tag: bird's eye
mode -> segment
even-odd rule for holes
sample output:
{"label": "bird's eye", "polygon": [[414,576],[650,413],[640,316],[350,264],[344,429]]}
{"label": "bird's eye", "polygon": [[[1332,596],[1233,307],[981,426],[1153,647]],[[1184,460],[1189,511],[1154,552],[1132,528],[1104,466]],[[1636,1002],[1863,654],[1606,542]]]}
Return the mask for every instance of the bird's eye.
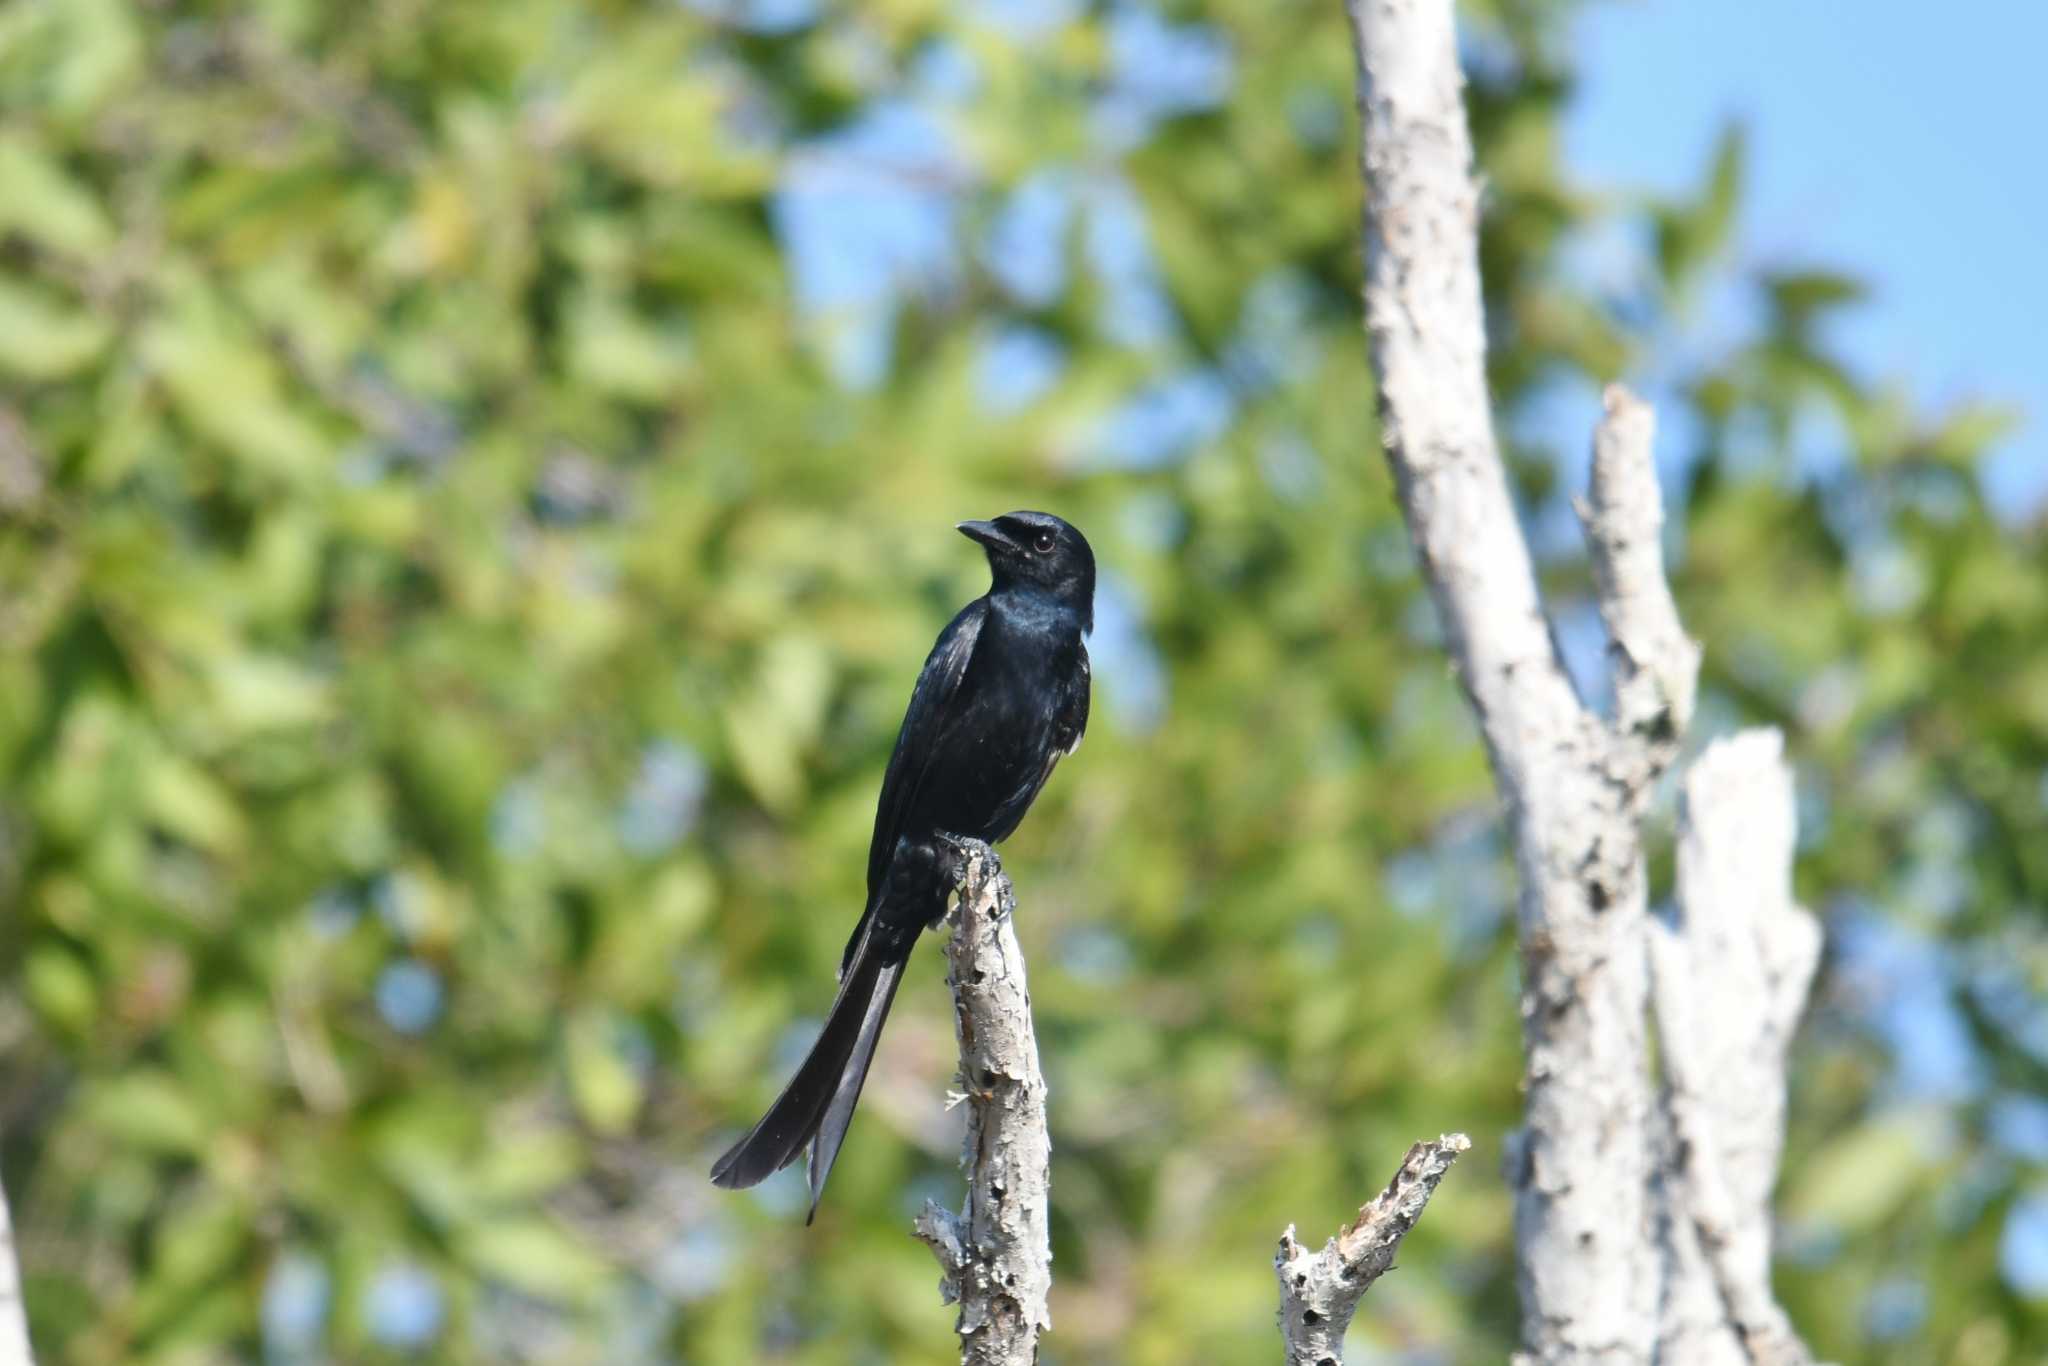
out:
{"label": "bird's eye", "polygon": [[1034,549],[1041,554],[1049,553],[1054,549],[1055,539],[1051,532],[1040,532],[1034,540]]}

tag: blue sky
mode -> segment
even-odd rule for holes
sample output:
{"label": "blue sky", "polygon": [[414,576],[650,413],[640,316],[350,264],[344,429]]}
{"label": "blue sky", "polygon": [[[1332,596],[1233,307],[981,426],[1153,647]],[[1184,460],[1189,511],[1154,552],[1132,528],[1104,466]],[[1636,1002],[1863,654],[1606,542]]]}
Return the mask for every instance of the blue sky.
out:
{"label": "blue sky", "polygon": [[1872,298],[1847,317],[1836,335],[1866,376],[1902,379],[1928,405],[1985,397],[2021,407],[2026,423],[2002,444],[1985,482],[2005,510],[2016,515],[2048,499],[2048,348],[2041,339],[2048,303],[2048,166],[2037,109],[2042,55],[2048,48],[2048,5],[1961,0],[1936,8],[1893,0],[1631,0],[1590,8],[1576,33],[1575,53],[1583,84],[1567,128],[1568,162],[1597,187],[1683,190],[1698,183],[1715,138],[1731,117],[1749,125],[1750,180],[1738,248],[1748,262],[1821,262],[1850,268],[1872,285]]}

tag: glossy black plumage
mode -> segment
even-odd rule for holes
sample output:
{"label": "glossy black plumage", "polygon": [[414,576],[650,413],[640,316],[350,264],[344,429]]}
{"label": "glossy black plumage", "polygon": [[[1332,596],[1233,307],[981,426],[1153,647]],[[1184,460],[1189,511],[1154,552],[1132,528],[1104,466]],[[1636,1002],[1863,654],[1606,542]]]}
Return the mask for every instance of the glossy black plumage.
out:
{"label": "glossy black plumage", "polygon": [[1092,552],[1078,530],[1048,513],[1018,512],[987,522],[963,522],[958,529],[986,547],[993,577],[990,591],[961,610],[940,635],[917,680],[883,781],[869,857],[867,902],[843,955],[838,995],[812,1051],[764,1118],[713,1166],[713,1181],[727,1187],[753,1186],[809,1149],[812,1214],[837,1153],[910,950],[921,932],[941,918],[958,869],[951,836],[999,842],[1016,829],[1057,762],[1081,743],[1089,713],[1090,673],[1083,637],[1091,628],[1095,573]]}

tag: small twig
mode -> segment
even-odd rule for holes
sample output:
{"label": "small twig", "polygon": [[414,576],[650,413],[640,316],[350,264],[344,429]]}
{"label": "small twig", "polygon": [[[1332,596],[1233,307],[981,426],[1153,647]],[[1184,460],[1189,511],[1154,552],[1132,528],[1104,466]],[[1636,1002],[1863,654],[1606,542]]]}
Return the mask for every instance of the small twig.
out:
{"label": "small twig", "polygon": [[1288,1366],[1337,1366],[1342,1360],[1342,1341],[1362,1296],[1379,1277],[1392,1268],[1401,1241],[1414,1228],[1436,1188],[1457,1157],[1470,1149],[1470,1139],[1460,1133],[1414,1144],[1385,1190],[1360,1210],[1355,1220],[1313,1253],[1298,1241],[1293,1224],[1282,1235],[1274,1261],[1280,1292],[1279,1324],[1286,1345]]}
{"label": "small twig", "polygon": [[1050,1327],[1049,1140],[1045,1114],[1046,1088],[1039,1064],[1023,958],[1013,930],[1014,893],[994,854],[984,845],[967,841],[968,862],[947,950],[961,1060],[959,1083],[969,1113],[962,1160],[969,1179],[965,1205],[957,1215],[928,1200],[913,1228],[942,1264],[942,1299],[961,1304],[957,1325],[963,1366],[1022,1366],[1036,1360],[1038,1335]]}

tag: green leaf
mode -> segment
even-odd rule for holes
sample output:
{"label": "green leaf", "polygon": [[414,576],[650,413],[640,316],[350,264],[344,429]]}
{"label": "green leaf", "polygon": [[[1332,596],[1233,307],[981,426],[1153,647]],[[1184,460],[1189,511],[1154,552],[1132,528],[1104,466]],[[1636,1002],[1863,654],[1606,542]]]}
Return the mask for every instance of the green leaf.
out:
{"label": "green leaf", "polygon": [[1684,293],[1693,286],[1701,271],[1721,257],[1727,248],[1737,220],[1746,168],[1746,135],[1740,123],[1730,123],[1717,140],[1706,182],[1697,198],[1688,204],[1660,209],[1657,216],[1659,258],[1667,285],[1675,292]]}
{"label": "green leaf", "polygon": [[67,306],[44,290],[0,280],[0,375],[28,381],[51,381],[70,376],[94,362],[106,347],[112,335],[106,324],[87,312]]}
{"label": "green leaf", "polygon": [[106,252],[113,244],[116,232],[93,193],[35,146],[18,136],[0,137],[0,237],[16,232],[47,250],[90,260]]}
{"label": "green leaf", "polygon": [[594,1010],[581,1013],[570,1021],[565,1038],[567,1072],[571,1093],[580,1114],[599,1133],[615,1135],[629,1130],[642,1102],[643,1090],[638,1073],[615,1047],[611,1022],[604,1011]]}
{"label": "green leaf", "polygon": [[222,723],[239,735],[321,723],[332,714],[332,698],[327,684],[286,659],[244,652],[216,661],[211,674],[212,702]]}
{"label": "green leaf", "polygon": [[1971,468],[2003,440],[2024,426],[2024,414],[2011,406],[1983,403],[1963,404],[1945,418],[1926,439],[1925,448],[1929,457],[1941,463],[1963,469]]}
{"label": "green leaf", "polygon": [[256,471],[301,480],[322,466],[331,446],[316,424],[286,400],[275,360],[232,325],[199,285],[184,289],[182,306],[145,329],[142,351],[170,397],[174,408],[192,429]]}
{"label": "green leaf", "polygon": [[1929,1148],[1934,1117],[1924,1112],[1880,1118],[1848,1131],[1809,1157],[1783,1194],[1783,1213],[1788,1219],[1820,1225],[1852,1235],[1868,1231],[1900,1208],[1931,1175]]}
{"label": "green leaf", "polygon": [[119,0],[65,0],[51,7],[60,18],[59,37],[46,74],[54,107],[74,116],[93,110],[132,84],[144,62],[143,40],[138,32],[134,7]]}
{"label": "green leaf", "polygon": [[478,1187],[493,1202],[509,1204],[531,1201],[558,1188],[575,1177],[584,1165],[582,1144],[567,1132],[511,1132],[495,1138],[476,1170]]}
{"label": "green leaf", "polygon": [[1746,173],[1747,157],[1747,135],[1740,123],[1730,123],[1723,130],[1716,144],[1707,186],[1697,211],[1697,245],[1705,255],[1716,255],[1725,247],[1735,222]]}
{"label": "green leaf", "polygon": [[88,1091],[85,1104],[86,1122],[117,1141],[160,1152],[200,1156],[211,1126],[187,1092],[171,1074],[155,1068],[141,1068],[99,1083]]}
{"label": "green leaf", "polygon": [[463,1230],[458,1240],[459,1255],[474,1268],[531,1295],[560,1302],[583,1301],[599,1289],[608,1274],[607,1264],[555,1224],[541,1217],[518,1217],[491,1221]]}
{"label": "green leaf", "polygon": [[659,329],[634,314],[624,301],[595,291],[585,291],[570,310],[568,347],[571,373],[597,388],[645,403],[660,403],[678,399],[692,368],[687,348],[681,336]]}
{"label": "green leaf", "polygon": [[220,1281],[244,1252],[251,1233],[246,1211],[224,1192],[211,1190],[181,1206],[163,1223],[133,1308],[136,1334],[145,1339],[175,1332],[192,1314],[217,1312],[215,1302],[200,1292]]}
{"label": "green leaf", "polygon": [[802,756],[820,730],[833,679],[830,659],[819,641],[810,636],[784,635],[770,643],[755,674],[753,689],[729,703],[725,715],[727,741],[744,781],[764,805],[776,810],[790,810],[799,799],[804,786]]}
{"label": "green leaf", "polygon": [[1802,325],[1824,310],[1860,302],[1867,297],[1868,290],[1862,281],[1845,273],[1820,270],[1802,270],[1787,272],[1766,272],[1760,279],[1775,309],[1795,325]]}
{"label": "green leaf", "polygon": [[99,995],[96,982],[88,967],[70,950],[54,943],[42,943],[31,950],[23,967],[24,985],[30,1002],[46,1018],[75,1033],[85,1034],[90,1028],[99,1009]]}
{"label": "green leaf", "polygon": [[160,752],[144,765],[141,790],[142,807],[165,829],[199,847],[222,855],[233,854],[247,839],[248,825],[230,792],[203,768],[179,756]]}

